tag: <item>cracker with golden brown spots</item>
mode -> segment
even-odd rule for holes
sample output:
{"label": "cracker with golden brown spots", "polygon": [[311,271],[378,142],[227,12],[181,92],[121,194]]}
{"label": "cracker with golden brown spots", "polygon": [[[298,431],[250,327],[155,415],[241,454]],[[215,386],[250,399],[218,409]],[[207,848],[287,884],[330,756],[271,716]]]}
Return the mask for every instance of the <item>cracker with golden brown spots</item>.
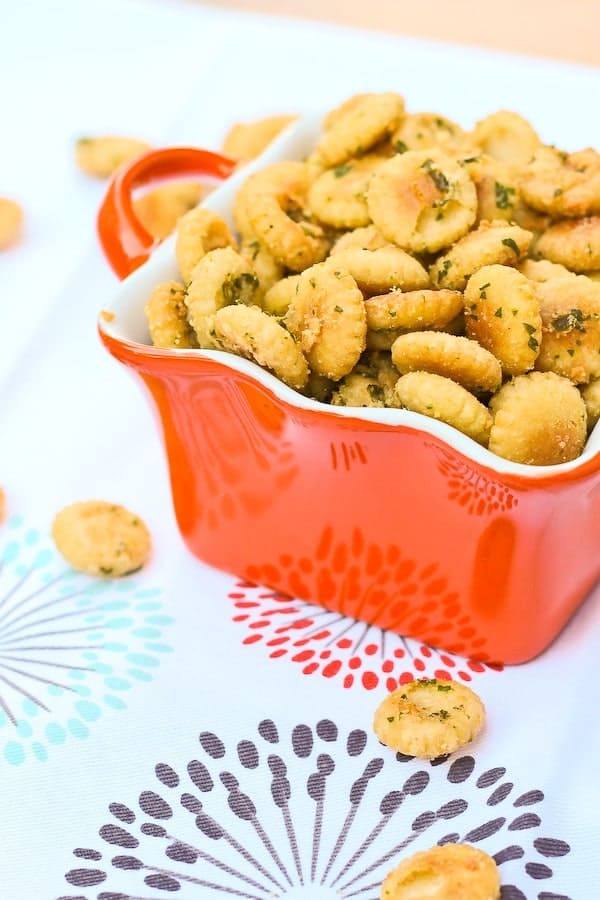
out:
{"label": "cracker with golden brown spots", "polygon": [[403,153],[413,150],[425,150],[436,148],[444,151],[451,155],[456,155],[464,151],[469,145],[468,135],[457,123],[437,113],[421,112],[407,115],[391,137],[391,142],[396,152]]}
{"label": "cracker with golden brown spots", "polygon": [[398,93],[361,94],[346,101],[336,110],[332,111],[325,121],[325,131],[317,143],[314,155],[327,167],[337,166],[356,156],[363,154],[394,131],[404,116],[404,100]]}
{"label": "cracker with golden brown spots", "polygon": [[539,302],[542,321],[542,337],[540,349],[536,362],[536,368],[541,371],[550,371],[568,378],[578,384],[585,383],[600,376],[600,285],[584,276],[571,275],[536,283],[535,288]]}
{"label": "cracker with golden brown spots", "polygon": [[284,266],[294,271],[300,271],[322,260],[330,248],[322,227],[310,219],[307,197],[312,177],[310,168],[306,163],[284,161],[269,165],[249,177],[242,189],[242,201],[238,210],[242,216],[241,227],[248,229],[269,251],[276,260]]}
{"label": "cracker with golden brown spots", "polygon": [[404,331],[414,331],[427,329],[442,330],[459,315],[463,308],[463,295],[459,292],[444,290],[435,290],[409,291],[393,290],[385,294],[369,298],[365,303],[368,328],[376,331],[390,329],[400,329]]}
{"label": "cracker with golden brown spots", "polygon": [[410,682],[387,696],[377,708],[374,719],[374,730],[380,741],[395,751],[422,759],[432,759],[444,754],[451,753],[472,741],[482,729],[485,721],[485,708],[479,697],[466,685],[453,681],[438,680],[434,678]]}
{"label": "cracker with golden brown spots", "polygon": [[477,341],[500,361],[504,375],[516,375],[525,373],[534,367],[539,351],[542,335],[542,321],[540,313],[540,303],[534,287],[528,279],[514,268],[498,265],[481,267],[470,279],[464,292],[466,336]]}
{"label": "cracker with golden brown spots", "polygon": [[200,347],[206,349],[219,349],[220,345],[214,335],[214,318],[217,311],[226,306],[235,303],[252,304],[258,286],[258,278],[247,260],[229,246],[210,251],[202,257],[192,271],[191,280],[185,293],[185,301],[189,321],[196,335]]}
{"label": "cracker with golden brown spots", "polygon": [[466,234],[475,221],[477,212],[477,196],[475,187],[468,174],[453,158],[436,149],[423,151],[409,151],[391,158],[380,166],[371,179],[367,193],[367,202],[370,215],[376,227],[388,240],[413,253],[433,253],[449,246]]}
{"label": "cracker with golden brown spots", "polygon": [[550,226],[540,237],[535,246],[535,254],[553,262],[560,264],[575,272],[584,272],[600,269],[600,216],[592,216],[584,218],[562,221]]}
{"label": "cracker with golden brown spots", "polygon": [[495,159],[512,166],[522,166],[528,163],[532,156],[538,149],[541,143],[539,137],[529,122],[517,113],[510,111],[502,110],[491,114],[478,121],[470,136],[471,141],[488,155]]}
{"label": "cracker with golden brown spots", "polygon": [[600,419],[600,379],[596,379],[584,387],[581,391],[584,402],[586,407],[588,432],[592,430]]}
{"label": "cracker with golden brown spots", "polygon": [[100,178],[107,178],[118,168],[152,149],[150,144],[134,138],[114,136],[99,136],[97,137],[83,137],[77,140],[75,147],[75,154],[76,162],[81,171],[89,175]]}
{"label": "cracker with golden brown spots", "polygon": [[477,229],[466,235],[454,244],[446,254],[438,258],[429,271],[433,284],[453,290],[463,290],[472,274],[484,266],[496,264],[516,266],[526,256],[533,236],[531,232],[502,221],[481,222]]}
{"label": "cracker with golden brown spots", "polygon": [[152,293],[144,309],[153,345],[160,348],[181,349],[197,348],[198,344],[194,331],[188,321],[184,285],[176,281],[171,281],[157,286]]}
{"label": "cracker with golden brown spots", "polygon": [[232,126],[224,138],[222,146],[222,152],[233,159],[243,163],[253,159],[260,155],[277,136],[297,118],[293,115],[286,114],[265,117],[255,121],[244,123],[237,123]]}
{"label": "cracker with golden brown spots", "polygon": [[489,449],[498,455],[516,462],[532,465],[554,465],[572,460],[581,454],[586,440],[587,416],[585,404],[578,390],[569,380],[551,372],[534,372],[517,377],[503,386],[489,403],[495,419],[490,434]]}
{"label": "cracker with golden brown spots", "polygon": [[488,409],[467,390],[459,384],[448,378],[427,372],[416,371],[407,374],[399,378],[394,387],[394,393],[399,406],[446,423],[484,446],[488,445],[490,431],[492,424],[492,417]]}
{"label": "cracker with golden brown spots", "polygon": [[295,342],[291,334],[282,327],[276,319],[254,306],[225,306],[214,315],[214,328],[216,336],[222,347],[234,353],[253,360],[261,366],[271,371],[280,379],[291,387],[300,390],[307,384],[309,373],[308,365],[299,345]]}
{"label": "cracker with golden brown spots", "polygon": [[344,270],[322,263],[305,270],[302,274],[285,318],[286,326],[299,341],[309,361],[312,371],[336,381],[351,372],[365,348],[367,327],[363,297],[353,277]]}
{"label": "cracker with golden brown spots", "polygon": [[178,182],[162,185],[147,192],[140,197],[134,199],[133,204],[135,212],[145,228],[155,237],[159,239],[164,239],[174,231],[180,218],[186,213],[197,206],[200,202],[211,190],[211,185],[189,182]]}
{"label": "cracker with golden brown spots", "polygon": [[342,165],[325,171],[311,185],[308,196],[309,207],[313,215],[323,224],[340,229],[349,229],[367,226],[371,220],[367,206],[366,193],[372,175],[381,164],[384,158],[373,154],[369,154],[361,158],[349,160]]}
{"label": "cracker with golden brown spots", "polygon": [[226,223],[219,215],[206,208],[198,207],[185,214],[178,222],[175,249],[176,258],[183,281],[188,284],[191,279],[192,271],[198,262],[210,251],[227,247],[237,249],[237,244]]}
{"label": "cracker with golden brown spots", "polygon": [[24,216],[22,207],[14,200],[4,197],[0,197],[0,250],[4,250],[11,246],[18,241],[22,228]]}
{"label": "cracker with golden brown spots", "polygon": [[79,501],[64,508],[55,516],[52,526],[52,536],[59,552],[73,568],[91,575],[112,576],[123,576],[139,570],[148,560],[151,550],[151,537],[146,525],[139,517],[122,506],[102,501]]}
{"label": "cracker with golden brown spots", "polygon": [[418,371],[429,372],[452,379],[470,391],[477,393],[493,392],[499,388],[502,380],[501,364],[494,355],[474,341],[467,338],[434,331],[420,331],[400,335],[393,344],[391,351],[394,364],[401,374]]}
{"label": "cracker with golden brown spots", "polygon": [[600,155],[594,149],[587,149],[571,154],[567,154],[550,147],[542,147],[535,155],[531,163],[521,170],[519,184],[524,201],[532,208],[555,218],[585,216],[600,212]]}
{"label": "cracker with golden brown spots", "polygon": [[354,229],[344,234],[336,240],[331,249],[330,255],[333,256],[342,251],[350,249],[363,249],[373,251],[390,245],[390,243],[377,229],[374,225],[370,225],[360,228]]}
{"label": "cracker with golden brown spots", "polygon": [[363,293],[367,295],[378,294],[396,288],[411,290],[428,287],[430,283],[427,272],[420,262],[405,251],[390,243],[380,249],[372,250],[353,248],[338,251],[327,261],[328,265],[348,271],[355,280]]}
{"label": "cracker with golden brown spots", "polygon": [[474,155],[465,157],[459,160],[469,174],[475,185],[477,193],[477,222],[499,220],[514,221],[517,210],[520,204],[520,192],[511,166],[483,153],[478,153]]}
{"label": "cracker with golden brown spots", "polygon": [[485,852],[469,845],[448,843],[415,854],[401,862],[399,866],[388,874],[382,885],[380,896],[381,900],[448,900],[497,900],[500,896],[500,876],[494,859]]}

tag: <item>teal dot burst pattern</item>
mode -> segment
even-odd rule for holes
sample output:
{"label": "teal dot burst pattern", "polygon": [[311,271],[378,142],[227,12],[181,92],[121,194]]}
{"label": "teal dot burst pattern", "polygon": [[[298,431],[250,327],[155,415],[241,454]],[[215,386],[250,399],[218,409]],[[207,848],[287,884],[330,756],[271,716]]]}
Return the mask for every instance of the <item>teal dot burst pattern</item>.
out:
{"label": "teal dot burst pattern", "polygon": [[165,634],[174,619],[164,610],[161,591],[131,577],[117,581],[90,577],[69,569],[47,536],[26,524],[21,517],[13,516],[0,531],[0,765],[21,766],[32,761],[45,762],[60,745],[84,741],[105,714],[126,709],[130,692],[154,679],[163,655],[172,651]]}

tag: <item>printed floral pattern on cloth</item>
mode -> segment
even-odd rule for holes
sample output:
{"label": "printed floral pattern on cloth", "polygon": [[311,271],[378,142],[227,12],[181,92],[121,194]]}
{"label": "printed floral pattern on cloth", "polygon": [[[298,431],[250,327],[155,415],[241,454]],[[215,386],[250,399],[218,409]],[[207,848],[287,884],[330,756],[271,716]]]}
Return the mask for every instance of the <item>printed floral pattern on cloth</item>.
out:
{"label": "printed floral pattern on cloth", "polygon": [[369,691],[384,685],[390,692],[417,677],[431,677],[469,682],[481,675],[502,671],[502,665],[469,660],[351,618],[240,580],[228,594],[235,607],[233,621],[241,624],[247,629],[242,641],[245,646],[259,644],[271,659],[287,659],[296,664],[305,675],[319,674],[327,679],[340,680],[344,688],[360,686]]}
{"label": "printed floral pattern on cloth", "polygon": [[402,857],[438,843],[469,842],[491,854],[500,868],[503,900],[572,900],[562,886],[560,859],[571,852],[567,841],[548,834],[543,823],[545,794],[539,789],[514,782],[505,766],[483,767],[469,754],[423,763],[384,749],[361,728],[345,729],[329,718],[285,729],[269,718],[260,721],[255,733],[223,739],[213,731],[202,731],[189,759],[155,764],[155,778],[140,781],[138,799],[114,800],[108,804],[110,819],[98,823],[100,842],[88,833],[85,844],[73,850],[75,859],[65,879],[78,892],[65,894],[58,900],[138,900],[156,896],[184,891],[186,898],[205,898],[221,894],[260,900],[278,897],[312,900],[359,898],[378,900],[380,882]]}
{"label": "printed floral pattern on cloth", "polygon": [[175,620],[163,610],[162,591],[134,578],[111,580],[91,578],[69,569],[47,537],[14,515],[3,530],[3,547],[0,551],[0,763],[18,766],[30,761],[45,762],[51,750],[70,740],[85,740],[92,726],[108,711],[127,709],[126,694],[137,685],[152,681],[163,654],[171,652],[172,646],[164,640],[164,631]]}

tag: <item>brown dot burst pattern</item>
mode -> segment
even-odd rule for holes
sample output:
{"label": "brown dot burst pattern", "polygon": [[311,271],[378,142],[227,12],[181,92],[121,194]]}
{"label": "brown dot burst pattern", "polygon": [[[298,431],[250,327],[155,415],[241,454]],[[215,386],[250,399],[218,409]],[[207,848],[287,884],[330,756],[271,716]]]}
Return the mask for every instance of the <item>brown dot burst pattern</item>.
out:
{"label": "brown dot burst pattern", "polygon": [[409,757],[388,753],[360,728],[342,729],[331,718],[284,728],[265,718],[252,735],[224,740],[215,732],[201,731],[191,759],[156,763],[153,779],[127,799],[109,802],[107,819],[100,823],[95,839],[87,832],[84,846],[77,847],[65,881],[77,891],[64,894],[58,900],[152,900],[179,892],[188,900],[224,895],[260,900],[288,897],[377,900],[382,879],[403,857],[433,845],[459,841],[477,845],[494,857],[502,875],[502,900],[572,900],[561,888],[560,859],[571,852],[568,842],[548,835],[543,825],[544,792],[536,788],[523,790],[501,766],[482,769],[471,755],[437,759],[425,766]]}

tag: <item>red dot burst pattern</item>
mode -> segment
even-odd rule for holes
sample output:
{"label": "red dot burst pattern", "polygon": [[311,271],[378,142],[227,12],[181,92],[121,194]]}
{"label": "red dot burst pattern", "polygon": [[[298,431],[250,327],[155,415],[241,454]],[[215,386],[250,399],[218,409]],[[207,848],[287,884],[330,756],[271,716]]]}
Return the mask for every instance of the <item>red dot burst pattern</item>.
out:
{"label": "red dot burst pattern", "polygon": [[233,621],[242,624],[246,630],[242,643],[246,645],[261,644],[271,659],[286,658],[298,666],[304,675],[320,674],[323,678],[340,680],[344,688],[361,687],[369,692],[382,685],[391,691],[416,678],[425,677],[471,682],[476,676],[503,670],[501,664],[479,662],[441,651],[417,641],[289,597],[240,580],[228,595],[234,605]]}

